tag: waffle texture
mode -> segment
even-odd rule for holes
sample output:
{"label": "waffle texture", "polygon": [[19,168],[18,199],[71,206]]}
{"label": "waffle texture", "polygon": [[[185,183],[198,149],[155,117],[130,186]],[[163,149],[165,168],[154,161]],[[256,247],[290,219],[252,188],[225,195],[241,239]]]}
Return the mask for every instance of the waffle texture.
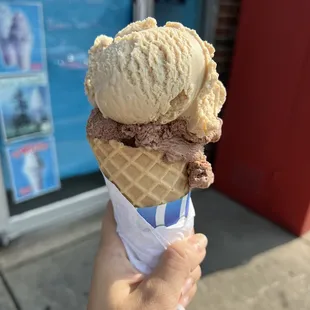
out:
{"label": "waffle texture", "polygon": [[88,139],[99,165],[100,169],[107,178],[116,185],[125,197],[136,207],[142,207],[155,206],[179,199],[189,192],[187,168],[187,162],[181,162],[167,163],[162,160],[162,153],[140,147],[134,148],[126,146],[122,143],[113,140],[109,141],[105,141],[95,138],[88,137]]}

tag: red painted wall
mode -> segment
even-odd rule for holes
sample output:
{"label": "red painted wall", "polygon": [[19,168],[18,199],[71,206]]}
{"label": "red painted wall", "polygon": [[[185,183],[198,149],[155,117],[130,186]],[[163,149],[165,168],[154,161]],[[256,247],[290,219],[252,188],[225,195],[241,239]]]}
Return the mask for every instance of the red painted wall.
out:
{"label": "red painted wall", "polygon": [[216,180],[215,186],[222,192],[298,235],[310,230],[310,66],[310,0],[305,0],[243,0],[241,10],[239,26],[225,112],[222,138],[218,146],[215,168]]}

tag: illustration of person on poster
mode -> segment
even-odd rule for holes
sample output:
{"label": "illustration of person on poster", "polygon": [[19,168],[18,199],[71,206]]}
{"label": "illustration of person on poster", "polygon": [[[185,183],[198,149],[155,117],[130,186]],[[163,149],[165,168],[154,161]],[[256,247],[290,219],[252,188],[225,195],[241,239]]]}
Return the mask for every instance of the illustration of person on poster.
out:
{"label": "illustration of person on poster", "polygon": [[0,104],[2,120],[1,122],[2,126],[3,137],[5,141],[9,141],[24,138],[30,135],[45,134],[52,132],[52,120],[50,102],[49,89],[47,83],[47,78],[43,74],[39,76],[15,78],[0,80]]}
{"label": "illustration of person on poster", "polygon": [[7,148],[7,156],[14,200],[17,203],[26,200],[31,199],[49,192],[59,189],[60,183],[54,140],[51,138],[45,138],[32,142],[11,146]]}
{"label": "illustration of person on poster", "polygon": [[12,4],[0,3],[0,75],[8,75],[33,72],[38,72],[44,69],[44,57],[45,50],[44,46],[43,27],[42,20],[43,22],[42,7],[38,4]]}

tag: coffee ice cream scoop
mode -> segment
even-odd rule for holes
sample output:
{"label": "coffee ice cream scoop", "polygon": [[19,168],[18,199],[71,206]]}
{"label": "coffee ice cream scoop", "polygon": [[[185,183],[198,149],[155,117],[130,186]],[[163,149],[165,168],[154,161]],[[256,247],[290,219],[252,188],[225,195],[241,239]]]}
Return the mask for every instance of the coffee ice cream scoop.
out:
{"label": "coffee ice cream scoop", "polygon": [[187,120],[189,131],[200,137],[211,135],[219,136],[222,123],[217,116],[225,100],[226,93],[224,87],[218,80],[215,63],[212,59],[214,51],[213,47],[200,39],[196,32],[185,27],[179,23],[168,23],[163,27],[158,27],[155,19],[150,18],[130,24],[118,33],[114,39],[103,36],[98,37],[90,51],[89,68],[85,83],[86,92],[93,105],[99,108],[103,116],[124,124],[143,124],[154,122],[162,124],[168,123],[179,118],[183,118]]}

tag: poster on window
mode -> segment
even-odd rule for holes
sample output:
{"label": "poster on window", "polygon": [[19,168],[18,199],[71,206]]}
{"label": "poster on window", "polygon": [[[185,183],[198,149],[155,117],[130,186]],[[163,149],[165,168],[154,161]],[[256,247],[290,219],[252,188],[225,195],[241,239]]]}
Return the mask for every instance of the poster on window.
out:
{"label": "poster on window", "polygon": [[38,135],[45,135],[51,133],[53,129],[49,90],[47,78],[45,74],[38,74],[40,75],[5,79],[0,79],[0,98],[1,120],[2,134],[4,142],[12,142],[12,141]]}
{"label": "poster on window", "polygon": [[15,203],[17,203],[37,197],[56,190],[60,188],[60,181],[54,140],[51,136],[47,138],[44,138],[22,144],[14,145],[7,147],[7,156],[11,182],[11,186]]}
{"label": "poster on window", "polygon": [[25,2],[19,3],[0,2],[0,76],[4,76],[29,73],[34,73],[39,72],[45,69],[45,55],[46,51],[44,39],[44,30],[42,4],[38,3],[29,3]]}

